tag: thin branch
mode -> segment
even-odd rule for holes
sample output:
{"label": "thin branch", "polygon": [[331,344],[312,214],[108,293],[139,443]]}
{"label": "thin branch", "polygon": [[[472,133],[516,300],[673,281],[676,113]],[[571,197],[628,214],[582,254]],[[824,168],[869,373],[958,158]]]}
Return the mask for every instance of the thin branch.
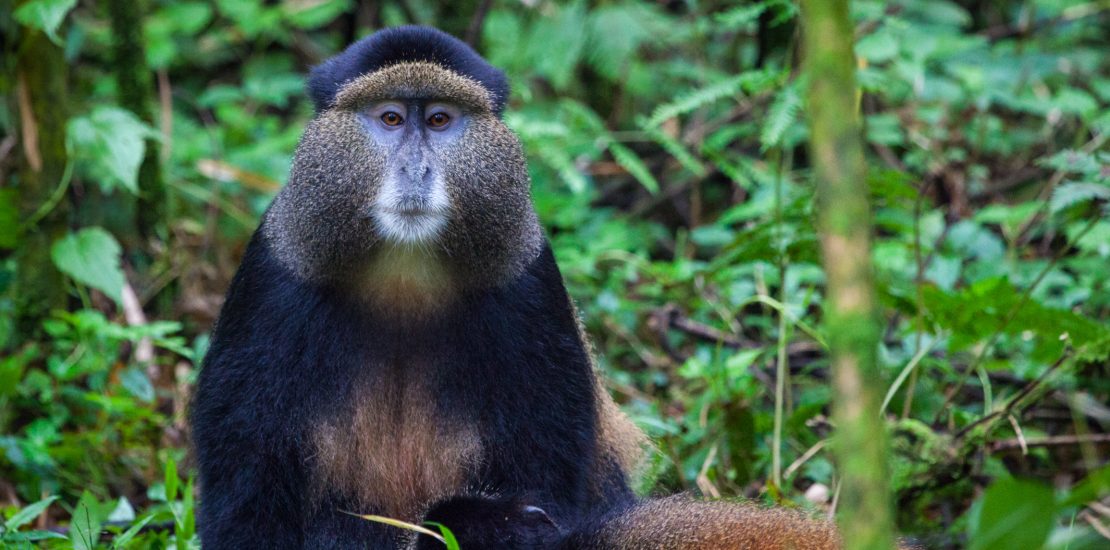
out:
{"label": "thin branch", "polygon": [[1087,444],[1094,443],[1110,443],[1110,434],[1087,434],[1085,435],[1073,435],[1051,436],[1042,438],[1028,439],[1015,438],[993,442],[990,447],[993,452],[1026,447],[1038,447]]}
{"label": "thin branch", "polygon": [[[1034,391],[1038,387],[1070,357],[1070,350],[1066,350],[1056,361],[1037,378],[1024,387],[1016,394],[1012,397],[1002,409],[995,411],[980,418],[965,427],[955,434],[954,439],[958,440],[962,438],[972,431],[975,427],[993,420],[1003,415],[1009,415],[1020,402]],[[972,370],[968,368],[968,373]]]}
{"label": "thin branch", "polygon": [[470,46],[475,47],[480,36],[487,15],[492,4],[492,0],[483,0],[479,5],[472,17],[467,29],[465,37],[465,42]]}
{"label": "thin branch", "polygon": [[[1033,292],[1067,252],[1070,246],[1064,246],[1047,264],[1022,294],[1017,304],[1013,306],[1004,318],[1002,323],[995,331],[985,345],[981,348],[967,371],[972,372],[977,371],[988,354],[1017,315],[1031,298]],[[964,386],[968,378],[966,374],[961,376],[957,385],[946,394],[944,401],[932,423],[937,424],[951,410],[950,406],[955,397]],[[1077,243],[1092,229],[1101,218],[1095,217],[1072,239],[1072,244]]]}

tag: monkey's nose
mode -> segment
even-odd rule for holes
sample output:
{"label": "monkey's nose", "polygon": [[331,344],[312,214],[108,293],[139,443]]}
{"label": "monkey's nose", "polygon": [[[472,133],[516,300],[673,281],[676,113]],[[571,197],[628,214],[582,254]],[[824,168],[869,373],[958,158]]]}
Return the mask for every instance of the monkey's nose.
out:
{"label": "monkey's nose", "polygon": [[423,180],[429,172],[429,169],[427,165],[423,163],[417,164],[410,164],[402,166],[402,173],[414,180]]}

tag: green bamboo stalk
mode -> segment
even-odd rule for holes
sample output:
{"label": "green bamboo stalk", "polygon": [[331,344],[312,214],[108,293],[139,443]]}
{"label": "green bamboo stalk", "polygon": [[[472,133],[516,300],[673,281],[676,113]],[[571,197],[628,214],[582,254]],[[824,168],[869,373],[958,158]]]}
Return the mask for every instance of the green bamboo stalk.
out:
{"label": "green bamboo stalk", "polygon": [[835,394],[832,412],[837,425],[834,450],[842,485],[838,516],[845,549],[888,549],[893,546],[891,501],[885,423],[878,414],[882,392],[877,354],[881,333],[874,290],[870,251],[871,223],[855,73],[853,34],[847,0],[802,0],[805,53],[804,63],[809,82],[807,108],[811,129],[810,149],[817,187],[818,226],[828,284],[825,312],[825,329],[830,347]]}

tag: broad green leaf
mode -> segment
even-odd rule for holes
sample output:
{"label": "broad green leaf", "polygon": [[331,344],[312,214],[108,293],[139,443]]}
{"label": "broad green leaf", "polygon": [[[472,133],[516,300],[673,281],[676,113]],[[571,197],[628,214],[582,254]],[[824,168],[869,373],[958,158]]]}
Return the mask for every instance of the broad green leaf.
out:
{"label": "broad green leaf", "polygon": [[982,496],[979,507],[970,524],[970,549],[975,550],[993,550],[1034,549],[1041,548],[1053,527],[1057,506],[1053,491],[1050,487],[1037,482],[1004,477],[994,482]]}
{"label": "broad green leaf", "polygon": [[13,13],[14,18],[23,25],[41,30],[56,44],[61,45],[63,40],[56,34],[66,15],[76,4],[77,0],[32,0],[18,7]]}
{"label": "broad green leaf", "polygon": [[5,522],[4,527],[5,532],[11,532],[16,530],[20,527],[36,518],[58,498],[57,496],[51,496],[26,506],[17,512]]}
{"label": "broad green leaf", "polygon": [[87,169],[90,176],[106,190],[110,190],[117,186],[122,186],[133,193],[138,193],[138,172],[145,153],[145,139],[158,136],[155,132],[129,111],[116,107],[101,106],[96,108],[88,115],[72,119],[69,124],[67,134],[73,145],[75,155]]}
{"label": "broad green leaf", "polygon": [[1087,477],[1074,486],[1065,499],[1064,505],[1070,506],[1081,505],[1091,502],[1110,494],[1110,465],[1106,465],[1088,474]]}
{"label": "broad green leaf", "polygon": [[1099,102],[1085,91],[1069,87],[1060,91],[1053,100],[1054,105],[1064,113],[1078,115],[1082,117],[1087,117],[1097,112],[1099,108]]}
{"label": "broad green leaf", "polygon": [[51,250],[51,257],[58,269],[80,283],[99,290],[120,304],[125,278],[120,265],[121,247],[112,235],[101,227],[90,227],[71,234],[55,242]]}
{"label": "broad green leaf", "polygon": [[187,36],[191,37],[206,27],[212,18],[213,10],[209,3],[202,1],[177,1],[164,6],[148,15],[144,21],[143,30],[147,62],[151,68],[165,68],[176,60],[180,62],[179,47],[189,43],[179,41],[180,37]]}
{"label": "broad green leaf", "polygon": [[155,394],[155,390],[143,369],[137,366],[132,366],[122,371],[120,375],[120,383],[127,392],[141,401],[149,403],[154,401]]}
{"label": "broad green leaf", "polygon": [[855,51],[858,56],[872,63],[880,63],[891,59],[899,54],[899,41],[895,30],[885,25],[876,31],[861,38],[856,42]]}
{"label": "broad green leaf", "polygon": [[87,490],[82,496],[77,506],[74,510],[70,526],[70,541],[76,550],[94,550],[99,539],[102,523],[100,504]]}

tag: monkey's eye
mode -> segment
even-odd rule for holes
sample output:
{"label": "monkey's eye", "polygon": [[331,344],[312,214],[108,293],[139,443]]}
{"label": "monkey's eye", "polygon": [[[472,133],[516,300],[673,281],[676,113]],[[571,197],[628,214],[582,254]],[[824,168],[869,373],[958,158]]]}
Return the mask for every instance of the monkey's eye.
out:
{"label": "monkey's eye", "polygon": [[398,126],[402,124],[404,120],[401,115],[392,111],[388,111],[390,112],[383,113],[380,118],[382,122],[388,126]]}
{"label": "monkey's eye", "polygon": [[427,122],[428,126],[432,128],[443,128],[451,121],[451,117],[445,113],[439,112],[440,113],[435,113],[428,117]]}

